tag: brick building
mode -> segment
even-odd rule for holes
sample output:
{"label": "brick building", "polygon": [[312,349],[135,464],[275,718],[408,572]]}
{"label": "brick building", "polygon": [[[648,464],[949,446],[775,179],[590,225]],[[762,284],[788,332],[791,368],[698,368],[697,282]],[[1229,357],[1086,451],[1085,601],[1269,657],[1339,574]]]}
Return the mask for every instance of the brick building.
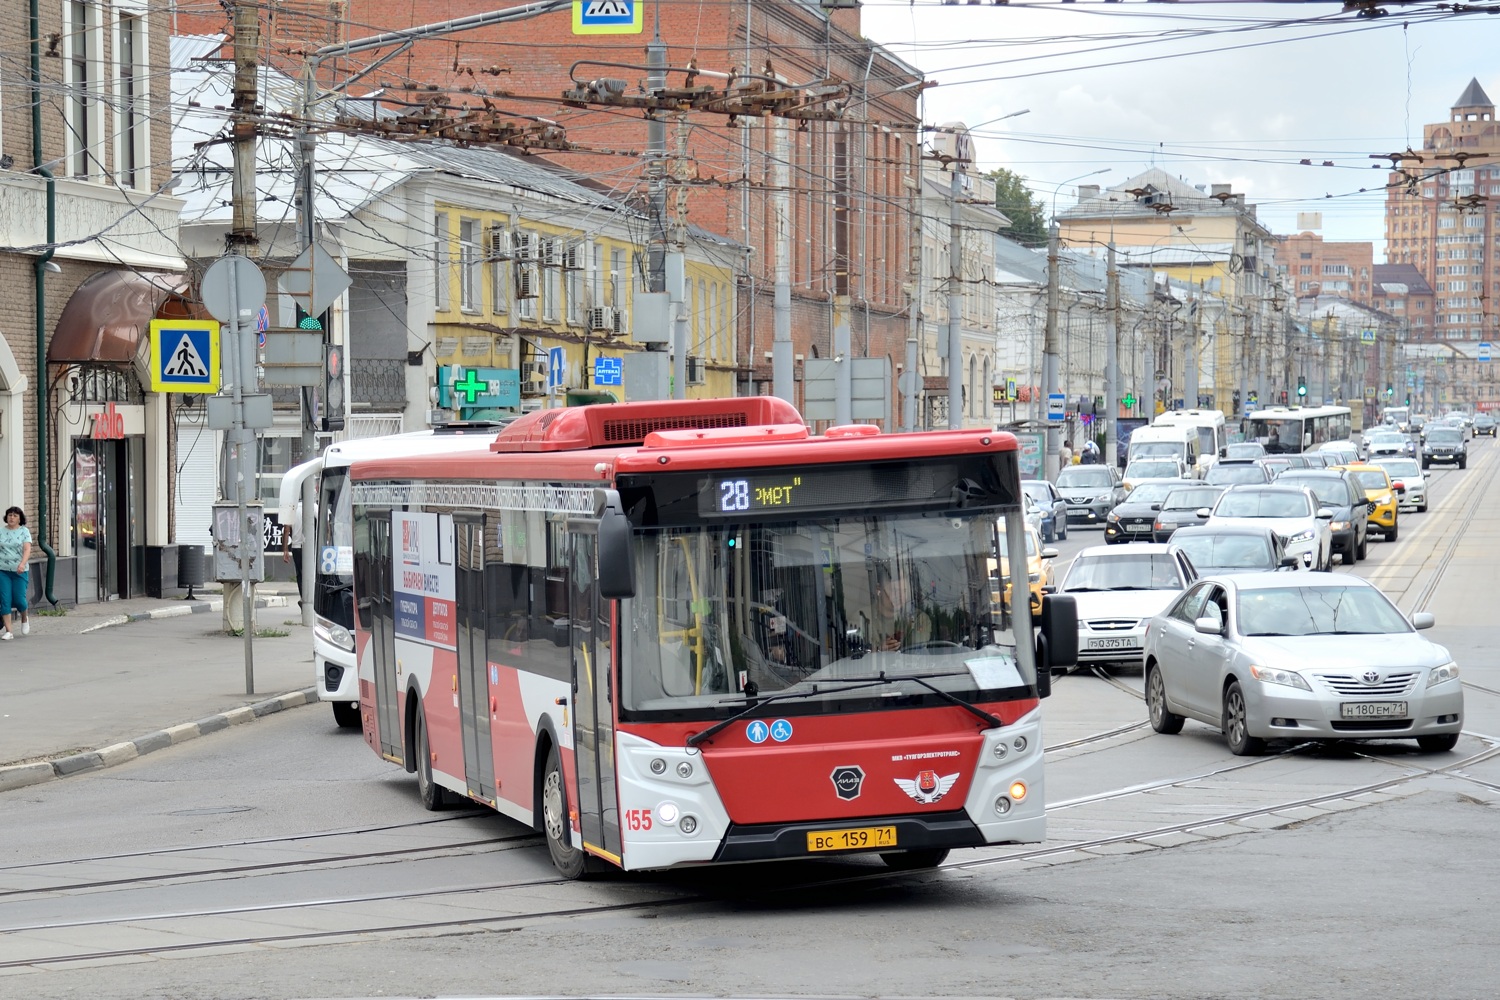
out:
{"label": "brick building", "polygon": [[34,31],[23,4],[0,22],[4,101],[0,111],[0,261],[0,506],[21,505],[37,542],[31,583],[34,598],[46,591],[65,604],[144,594],[161,586],[163,568],[176,577],[170,520],[172,479],[171,397],[146,392],[132,363],[152,317],[182,315],[188,308],[179,295],[183,262],[176,246],[179,203],[164,189],[170,177],[170,101],[165,74],[170,23],[166,8],[132,0],[40,4]]}
{"label": "brick building", "polygon": [[1385,227],[1388,263],[1413,265],[1431,287],[1434,295],[1432,337],[1439,340],[1492,340],[1500,335],[1500,267],[1496,264],[1500,241],[1500,123],[1495,120],[1495,106],[1476,79],[1471,81],[1450,110],[1447,121],[1424,125],[1420,159],[1401,158],[1389,177]]}
{"label": "brick building", "polygon": [[[569,107],[559,101],[563,91],[601,79],[622,80],[625,94],[640,94],[648,77],[646,47],[659,21],[671,88],[702,87],[744,94],[789,89],[802,93],[809,107],[842,108],[842,121],[832,122],[725,116],[707,111],[667,116],[666,225],[683,222],[750,248],[735,266],[738,273],[736,382],[740,392],[769,392],[777,223],[784,217],[791,234],[791,328],[797,355],[830,357],[833,326],[848,323],[856,355],[890,358],[892,371],[904,356],[912,247],[911,209],[920,174],[916,128],[919,73],[860,35],[858,8],[828,9],[807,0],[705,6],[667,0],[646,7],[645,34],[574,36],[566,11],[415,43],[359,80],[350,90],[379,90],[382,110],[402,112],[435,106],[443,115],[465,108],[474,114],[534,115],[557,123],[581,150],[547,155],[616,196],[648,201],[647,125],[641,112],[621,108]],[[289,0],[272,6],[264,32],[271,62],[296,74],[308,49],[350,38],[472,15],[493,8],[493,0],[435,0],[418,8],[360,0],[332,4]],[[196,0],[177,5],[174,33],[206,34],[229,30],[219,4]],[[330,81],[368,68],[390,49],[323,64]]]}
{"label": "brick building", "polygon": [[1372,304],[1372,286],[1374,247],[1372,242],[1327,242],[1317,233],[1304,232],[1283,237],[1276,257],[1285,287],[1291,288],[1298,299],[1322,296],[1340,297],[1363,304]]}
{"label": "brick building", "polygon": [[1379,309],[1396,317],[1403,322],[1408,343],[1433,340],[1434,291],[1422,275],[1412,264],[1376,264],[1373,270],[1372,305]]}

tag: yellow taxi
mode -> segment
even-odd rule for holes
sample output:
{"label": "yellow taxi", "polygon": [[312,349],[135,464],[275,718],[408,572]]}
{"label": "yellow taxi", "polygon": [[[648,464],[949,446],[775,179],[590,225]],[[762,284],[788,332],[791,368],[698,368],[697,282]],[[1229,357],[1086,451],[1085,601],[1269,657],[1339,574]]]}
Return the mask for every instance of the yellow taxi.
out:
{"label": "yellow taxi", "polygon": [[1387,542],[1398,538],[1398,499],[1386,469],[1380,466],[1360,463],[1352,463],[1338,467],[1349,472],[1364,492],[1369,503],[1368,525],[1370,530],[1379,531]]}
{"label": "yellow taxi", "polygon": [[[1043,588],[1051,585],[1053,562],[1057,555],[1056,549],[1043,547],[1036,529],[1028,524],[1025,528],[1025,537],[1032,616],[1040,616]],[[998,540],[1000,554],[998,578],[1004,582],[1003,598],[1005,606],[1010,606],[1011,584],[1009,569],[1007,536],[1003,519],[999,526]],[[995,561],[991,559],[991,576],[995,578]],[[994,598],[998,601],[1002,595],[996,594]]]}

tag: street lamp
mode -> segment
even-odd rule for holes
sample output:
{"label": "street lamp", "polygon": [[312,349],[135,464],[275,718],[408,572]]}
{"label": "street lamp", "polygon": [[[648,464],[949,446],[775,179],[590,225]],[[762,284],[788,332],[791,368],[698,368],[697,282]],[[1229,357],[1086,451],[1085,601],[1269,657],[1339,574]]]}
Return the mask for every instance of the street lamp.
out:
{"label": "street lamp", "polygon": [[[1061,187],[1080,179],[1108,172],[1112,168],[1101,168],[1060,182],[1054,189],[1048,243],[1047,271],[1046,314],[1043,351],[1043,391],[1046,397],[1044,415],[1050,410],[1052,398],[1059,393],[1058,310],[1059,288],[1059,231],[1056,215],[1056,199]],[[1045,422],[1047,442],[1044,465],[1045,477],[1055,481],[1059,468],[1062,427],[1049,419]]]}
{"label": "street lamp", "polygon": [[1061,188],[1075,181],[1094,176],[1110,172],[1111,168],[1106,167],[1070,178],[1061,182],[1055,187],[1051,202],[1051,207],[1050,218],[1055,226],[1056,216],[1056,201]]}

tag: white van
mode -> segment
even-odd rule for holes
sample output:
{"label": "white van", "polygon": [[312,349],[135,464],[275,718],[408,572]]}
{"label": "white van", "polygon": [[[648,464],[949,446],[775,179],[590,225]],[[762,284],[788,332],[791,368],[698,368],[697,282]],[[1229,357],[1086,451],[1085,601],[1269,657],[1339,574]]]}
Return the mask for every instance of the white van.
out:
{"label": "white van", "polygon": [[1136,429],[1130,436],[1127,465],[1139,458],[1176,458],[1195,476],[1201,476],[1199,469],[1199,434],[1193,427],[1153,425]]}
{"label": "white van", "polygon": [[1223,411],[1211,409],[1168,410],[1155,417],[1152,427],[1181,427],[1191,429],[1197,436],[1198,460],[1197,464],[1200,476],[1220,458],[1224,456],[1227,443],[1226,421]]}

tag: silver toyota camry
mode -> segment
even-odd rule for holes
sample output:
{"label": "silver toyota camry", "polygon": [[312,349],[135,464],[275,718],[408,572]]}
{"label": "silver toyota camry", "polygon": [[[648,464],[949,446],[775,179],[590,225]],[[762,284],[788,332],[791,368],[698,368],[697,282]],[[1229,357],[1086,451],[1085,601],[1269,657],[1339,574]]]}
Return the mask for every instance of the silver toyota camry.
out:
{"label": "silver toyota camry", "polygon": [[1451,751],[1463,726],[1463,698],[1458,667],[1446,649],[1417,634],[1435,623],[1432,614],[1416,613],[1410,621],[1373,584],[1349,575],[1263,573],[1203,578],[1149,623],[1143,647],[1146,697],[1151,723],[1158,733],[1177,734],[1188,718],[1222,729],[1231,753],[1250,756],[1264,751],[1268,740],[1320,740],[1415,739],[1426,752]]}

